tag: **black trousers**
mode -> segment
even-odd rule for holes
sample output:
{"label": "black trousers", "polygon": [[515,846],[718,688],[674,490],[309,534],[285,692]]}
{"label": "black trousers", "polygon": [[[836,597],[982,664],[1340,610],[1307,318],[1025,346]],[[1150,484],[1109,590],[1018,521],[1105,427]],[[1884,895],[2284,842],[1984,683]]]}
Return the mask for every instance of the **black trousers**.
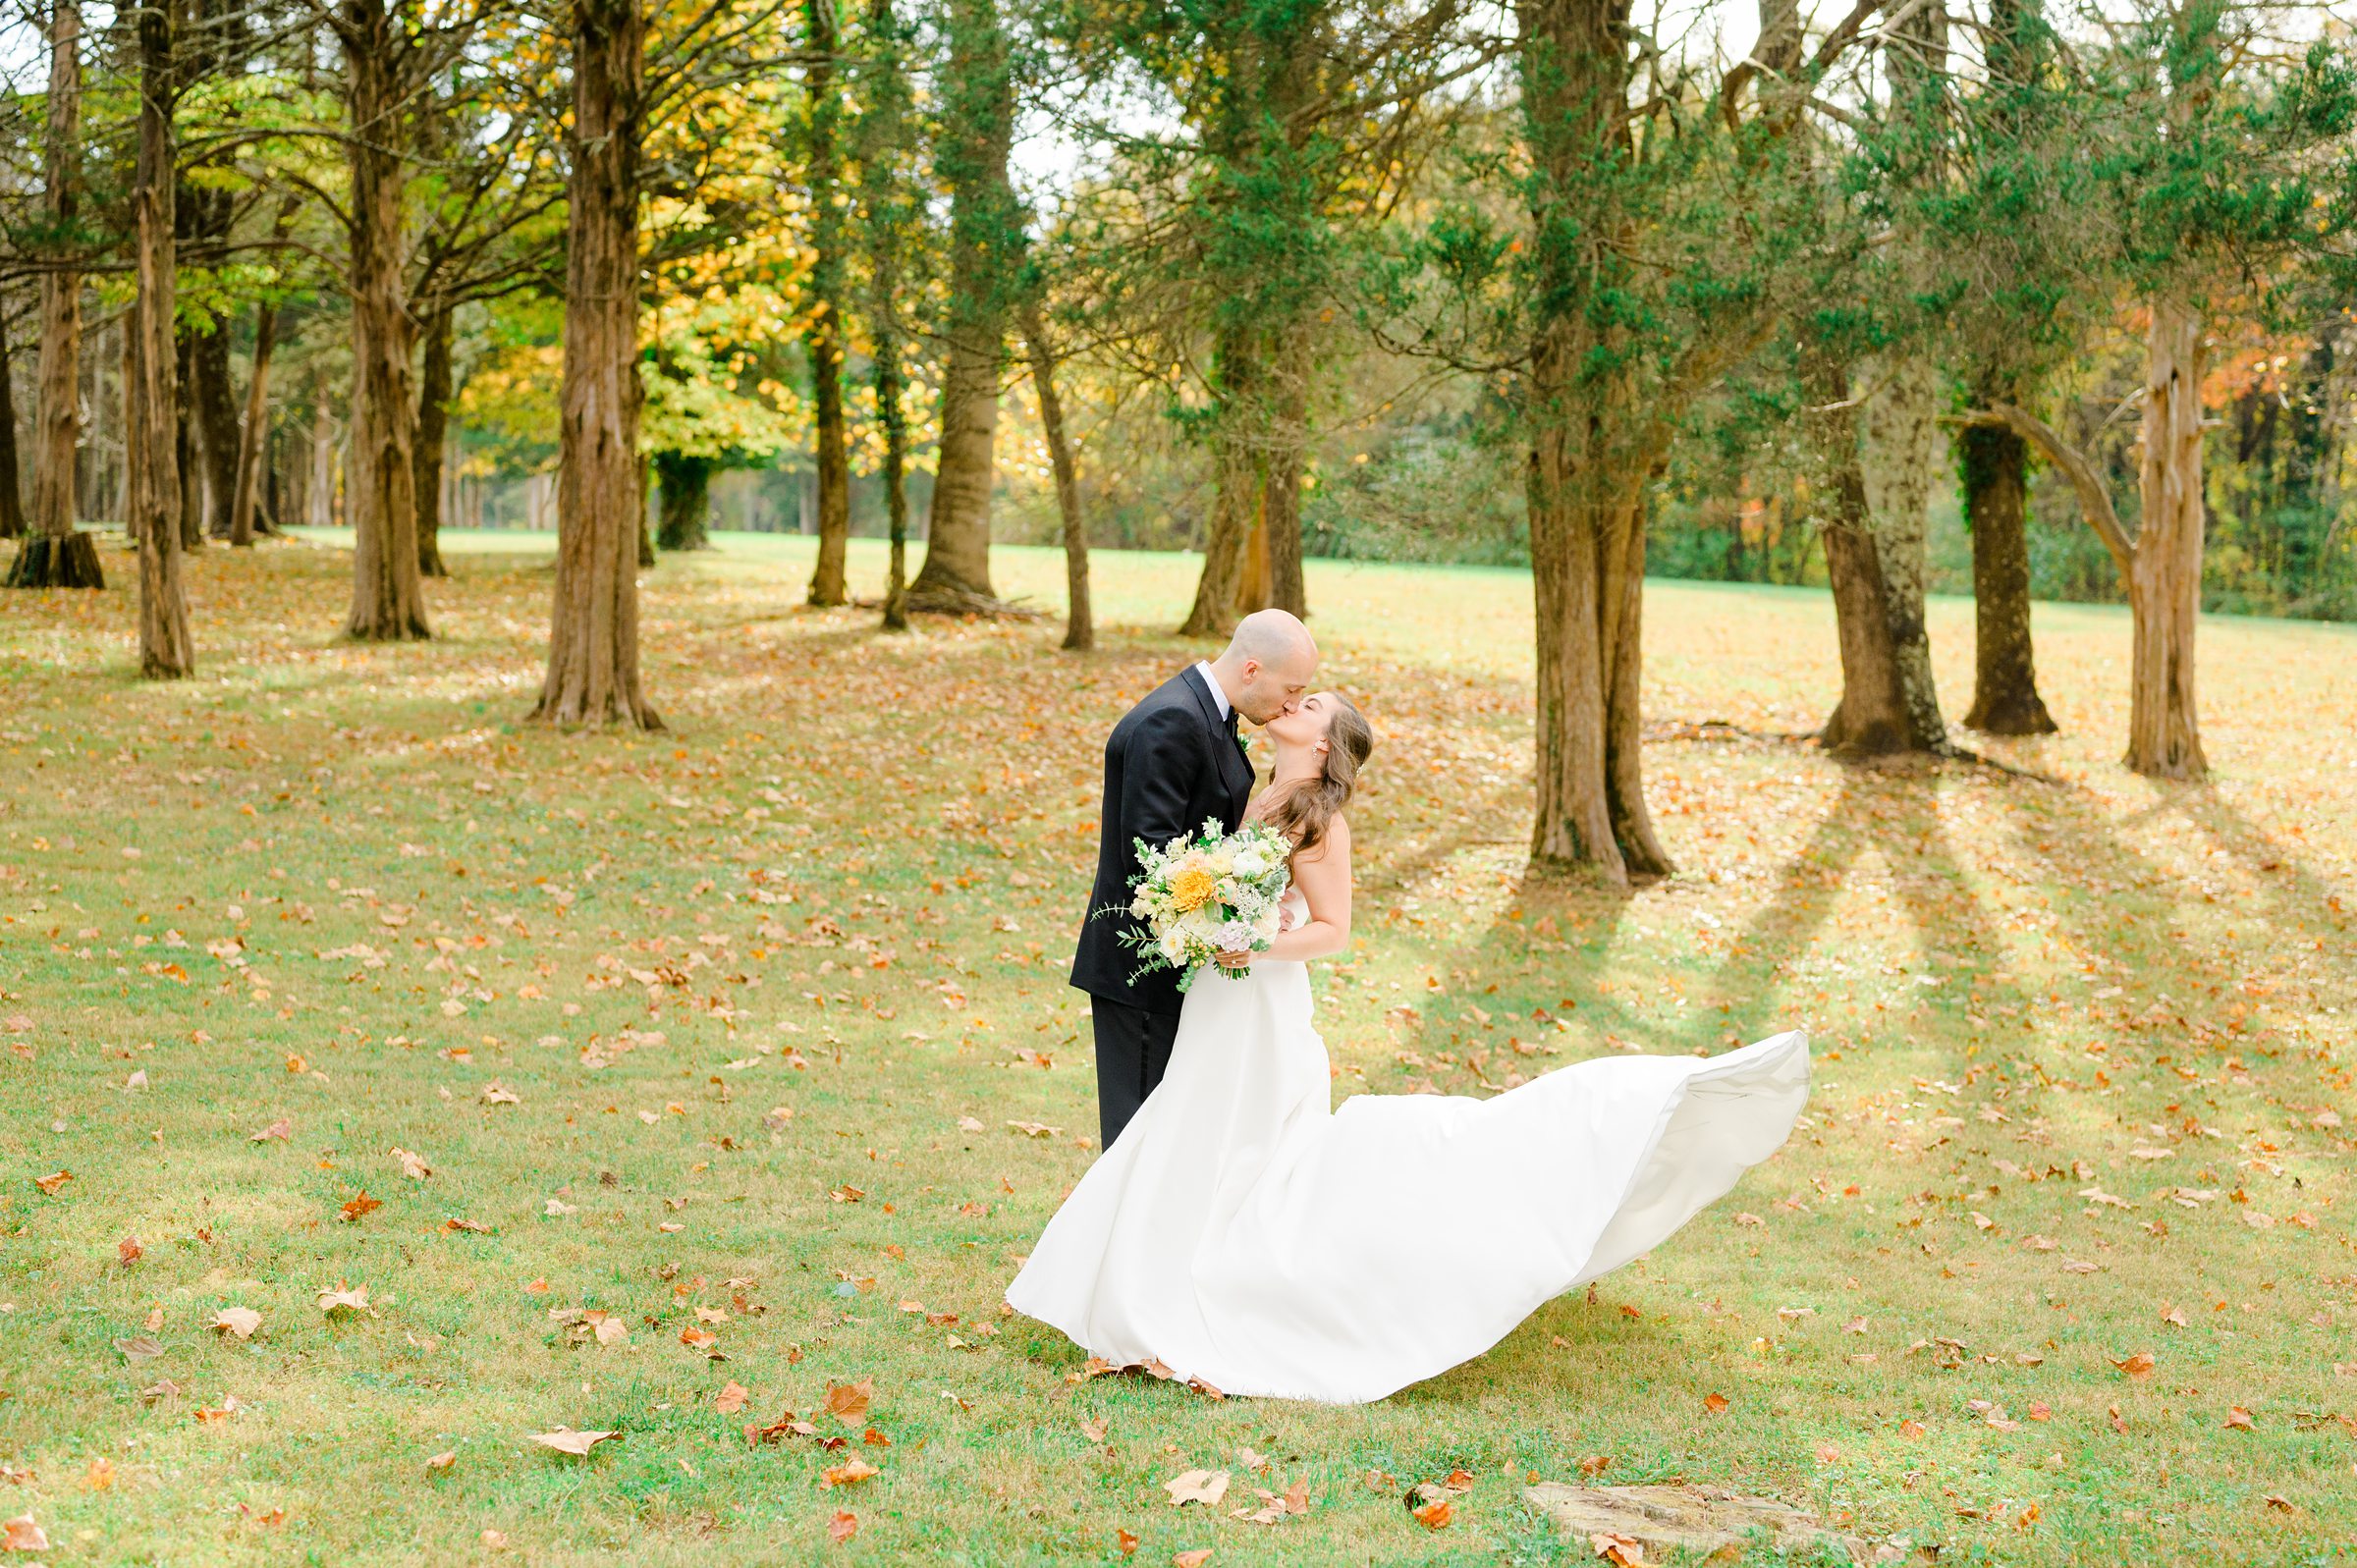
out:
{"label": "black trousers", "polygon": [[1179,1020],[1178,1013],[1159,1013],[1097,996],[1091,996],[1101,1124],[1101,1149],[1109,1148],[1166,1073]]}

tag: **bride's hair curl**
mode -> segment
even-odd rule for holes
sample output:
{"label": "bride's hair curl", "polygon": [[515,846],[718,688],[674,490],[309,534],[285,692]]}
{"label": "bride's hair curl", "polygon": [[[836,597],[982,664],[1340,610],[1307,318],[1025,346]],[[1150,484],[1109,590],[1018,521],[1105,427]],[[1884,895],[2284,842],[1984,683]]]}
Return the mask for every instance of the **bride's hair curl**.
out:
{"label": "bride's hair curl", "polygon": [[1267,811],[1267,820],[1294,843],[1296,852],[1314,850],[1324,838],[1331,820],[1351,798],[1358,772],[1370,755],[1375,739],[1366,718],[1347,700],[1336,695],[1334,712],[1328,728],[1323,771],[1317,778],[1295,782]]}

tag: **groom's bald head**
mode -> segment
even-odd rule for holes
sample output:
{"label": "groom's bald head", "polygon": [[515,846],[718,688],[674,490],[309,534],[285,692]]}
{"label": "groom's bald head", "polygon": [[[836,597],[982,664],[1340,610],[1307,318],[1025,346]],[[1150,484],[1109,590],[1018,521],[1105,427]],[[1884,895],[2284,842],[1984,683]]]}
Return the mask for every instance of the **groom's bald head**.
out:
{"label": "groom's bald head", "polygon": [[1239,664],[1249,659],[1270,667],[1298,657],[1315,664],[1318,652],[1307,628],[1296,617],[1281,609],[1270,608],[1245,616],[1236,626],[1222,661]]}
{"label": "groom's bald head", "polygon": [[1306,692],[1316,673],[1319,652],[1306,626],[1294,616],[1281,609],[1262,609],[1243,618],[1234,628],[1230,644],[1214,666],[1222,686],[1235,710],[1258,725],[1293,709]]}

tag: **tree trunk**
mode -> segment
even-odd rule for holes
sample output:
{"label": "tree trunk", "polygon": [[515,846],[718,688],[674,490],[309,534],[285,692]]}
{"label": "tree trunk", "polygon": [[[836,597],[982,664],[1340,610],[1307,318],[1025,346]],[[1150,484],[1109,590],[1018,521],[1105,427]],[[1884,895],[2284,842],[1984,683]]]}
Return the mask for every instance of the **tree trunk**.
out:
{"label": "tree trunk", "polygon": [[1086,651],[1094,648],[1093,617],[1090,594],[1087,530],[1074,459],[1054,378],[1054,359],[1048,345],[1042,313],[1035,301],[1026,301],[1021,325],[1029,352],[1032,380],[1045,439],[1050,451],[1067,563],[1069,612],[1067,631],[1062,646],[1070,651]]}
{"label": "tree trunk", "polygon": [[[103,575],[93,539],[77,528],[81,390],[81,273],[62,265],[42,275],[35,417],[32,531],[12,565],[9,586],[103,588]],[[44,212],[60,255],[71,254],[76,243],[81,176],[81,16],[78,0],[55,0],[52,14],[48,112],[44,137]]]}
{"label": "tree trunk", "polygon": [[121,514],[127,543],[136,547],[138,527],[133,509],[133,470],[136,465],[136,449],[140,438],[138,369],[139,349],[136,309],[127,308],[119,324],[119,345],[120,349],[119,385],[124,433]]}
{"label": "tree trunk", "polygon": [[1020,211],[1008,178],[1014,99],[1010,52],[992,0],[950,0],[948,27],[950,51],[937,165],[953,195],[946,357],[937,464],[925,559],[907,596],[911,608],[952,613],[999,609],[989,572],[990,506],[995,474],[993,452],[1011,283],[1023,243]]}
{"label": "tree trunk", "polygon": [[1972,542],[1976,627],[1976,675],[1974,702],[1963,722],[1968,727],[1993,735],[2052,734],[2057,728],[2037,691],[2030,622],[2030,583],[2026,540],[2028,442],[2007,426],[1967,424],[1959,436],[1965,512]]}
{"label": "tree trunk", "polygon": [[0,315],[0,538],[22,538],[27,530],[20,479],[13,380],[13,358],[6,340],[4,315]]}
{"label": "tree trunk", "polygon": [[453,309],[447,303],[438,305],[428,318],[420,373],[412,486],[417,512],[417,560],[420,576],[445,578],[449,574],[439,551],[439,531],[442,521],[443,478],[453,376],[452,351]]}
{"label": "tree trunk", "polygon": [[889,327],[878,332],[874,362],[874,382],[885,446],[883,472],[885,486],[889,546],[888,575],[882,622],[888,631],[908,629],[906,562],[907,516],[905,478],[907,441],[900,343]]}
{"label": "tree trunk", "polygon": [[1204,560],[1193,604],[1178,634],[1184,636],[1226,637],[1243,612],[1261,607],[1246,600],[1246,588],[1262,492],[1260,457],[1239,427],[1246,417],[1239,406],[1225,411],[1212,443],[1215,480],[1212,514],[1205,543]]}
{"label": "tree trunk", "polygon": [[656,544],[665,553],[708,549],[709,482],[715,463],[708,458],[671,454],[657,454],[653,464],[660,491],[660,510]]}
{"label": "tree trunk", "polygon": [[639,510],[637,563],[640,569],[652,568],[657,561],[654,536],[647,514],[647,497],[651,468],[650,458],[641,452],[637,463]]}
{"label": "tree trunk", "polygon": [[414,458],[416,405],[411,377],[415,335],[406,295],[403,246],[407,166],[404,153],[408,83],[402,62],[411,45],[382,0],[352,0],[345,9],[346,94],[350,124],[351,217],[349,231],[354,367],[345,510],[355,535],[354,591],[345,633],[359,640],[398,640],[430,636],[420,583]]}
{"label": "tree trunk", "polygon": [[2133,623],[2130,730],[2125,765],[2135,772],[2160,779],[2198,780],[2208,773],[2196,720],[2194,643],[2200,596],[2205,520],[2201,386],[2203,370],[2202,319],[2183,301],[2163,298],[2153,303],[2143,418],[2140,514],[2128,583]]}
{"label": "tree trunk", "polygon": [[234,514],[240,436],[234,385],[231,374],[228,321],[218,320],[211,331],[198,337],[192,347],[192,365],[196,379],[193,402],[201,438],[200,446],[207,514],[204,520],[210,536],[229,540],[235,532]]}
{"label": "tree trunk", "polygon": [[568,211],[567,298],[560,443],[559,543],[548,669],[534,718],[562,725],[623,724],[655,730],[662,725],[640,689],[636,555],[644,527],[644,490],[636,443],[641,392],[637,371],[639,165],[643,125],[643,17],[637,0],[574,0],[574,109]]}
{"label": "tree trunk", "polygon": [[1266,603],[1305,620],[1308,616],[1302,559],[1301,513],[1302,484],[1309,435],[1309,385],[1312,372],[1310,336],[1306,324],[1296,323],[1284,337],[1277,353],[1272,451],[1265,465],[1265,490],[1262,513],[1268,578]]}
{"label": "tree trunk", "polygon": [[200,436],[193,406],[195,386],[194,363],[195,333],[183,322],[175,328],[175,382],[178,396],[175,410],[173,451],[181,500],[179,512],[182,549],[186,552],[199,552],[205,543],[202,513],[203,487],[196,449]]}
{"label": "tree trunk", "polygon": [[308,489],[308,522],[313,527],[328,527],[334,523],[335,455],[335,434],[333,416],[329,403],[326,378],[323,372],[317,379],[312,425],[310,474]]}
{"label": "tree trunk", "polygon": [[1533,444],[1526,489],[1536,604],[1538,808],[1531,852],[1534,866],[1594,866],[1616,883],[1673,869],[1655,834],[1642,791],[1639,699],[1645,490],[1665,451],[1666,415],[1639,406],[1624,342],[1593,297],[1623,273],[1635,244],[1631,227],[1598,184],[1597,168],[1625,168],[1631,152],[1623,113],[1628,87],[1625,0],[1518,0],[1521,104],[1531,155],[1536,307],[1525,411]]}
{"label": "tree trunk", "polygon": [[844,350],[841,307],[845,270],[845,234],[839,195],[841,107],[834,70],[839,37],[834,0],[804,0],[812,60],[805,79],[809,99],[809,185],[812,207],[811,290],[815,307],[805,344],[811,366],[814,408],[818,541],[817,559],[806,601],[815,608],[846,604],[850,475],[842,385]]}
{"label": "tree trunk", "polygon": [[1829,572],[1836,610],[1843,676],[1842,697],[1821,733],[1825,746],[1858,756],[1914,751],[1946,754],[1950,749],[1936,698],[1925,622],[1926,522],[1938,392],[1936,373],[1927,360],[1911,357],[1861,367],[1858,385],[1849,385],[1837,368],[1821,368],[1810,393],[1834,407],[1807,416],[1816,427],[1830,514],[1823,518]]}
{"label": "tree trunk", "polygon": [[[1822,733],[1826,746],[1855,754],[1952,751],[1937,700],[1925,622],[1926,543],[1930,480],[1941,388],[1936,366],[1922,354],[1900,351],[1857,365],[1853,378],[1835,370],[1819,378],[1844,407],[1812,415],[1844,509],[1826,540],[1843,649],[1844,694]],[[1947,21],[1937,4],[1891,20],[1899,44],[1888,51],[1889,120],[1913,129],[1925,147],[1937,147],[1944,129]],[[1921,259],[1921,232],[1903,225],[1893,236],[1901,269]],[[1936,156],[1927,178],[1939,178]]]}
{"label": "tree trunk", "polygon": [[250,547],[254,538],[263,451],[269,435],[267,397],[269,370],[275,344],[277,304],[265,301],[257,309],[254,351],[236,460],[229,540],[233,547]]}
{"label": "tree trunk", "polygon": [[176,266],[174,220],[175,156],[171,114],[174,83],[173,24],[169,7],[149,6],[137,12],[137,29],[140,67],[137,149],[132,196],[137,285],[130,337],[134,369],[130,514],[137,545],[139,575],[139,642],[141,673],[148,678],[182,678],[194,671],[193,649],[181,568],[181,493],[175,452],[178,400],[174,324]]}

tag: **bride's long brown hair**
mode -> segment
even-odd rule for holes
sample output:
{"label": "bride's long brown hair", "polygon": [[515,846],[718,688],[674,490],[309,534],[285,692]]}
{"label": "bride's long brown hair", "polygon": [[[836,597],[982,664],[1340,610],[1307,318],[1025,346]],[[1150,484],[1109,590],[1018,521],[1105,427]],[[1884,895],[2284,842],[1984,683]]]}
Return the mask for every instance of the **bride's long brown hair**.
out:
{"label": "bride's long brown hair", "polygon": [[1316,778],[1293,782],[1266,810],[1266,819],[1295,844],[1296,853],[1314,850],[1323,839],[1333,817],[1350,800],[1358,772],[1372,751],[1373,733],[1366,720],[1346,699],[1335,695],[1336,708],[1329,723],[1323,772]]}

